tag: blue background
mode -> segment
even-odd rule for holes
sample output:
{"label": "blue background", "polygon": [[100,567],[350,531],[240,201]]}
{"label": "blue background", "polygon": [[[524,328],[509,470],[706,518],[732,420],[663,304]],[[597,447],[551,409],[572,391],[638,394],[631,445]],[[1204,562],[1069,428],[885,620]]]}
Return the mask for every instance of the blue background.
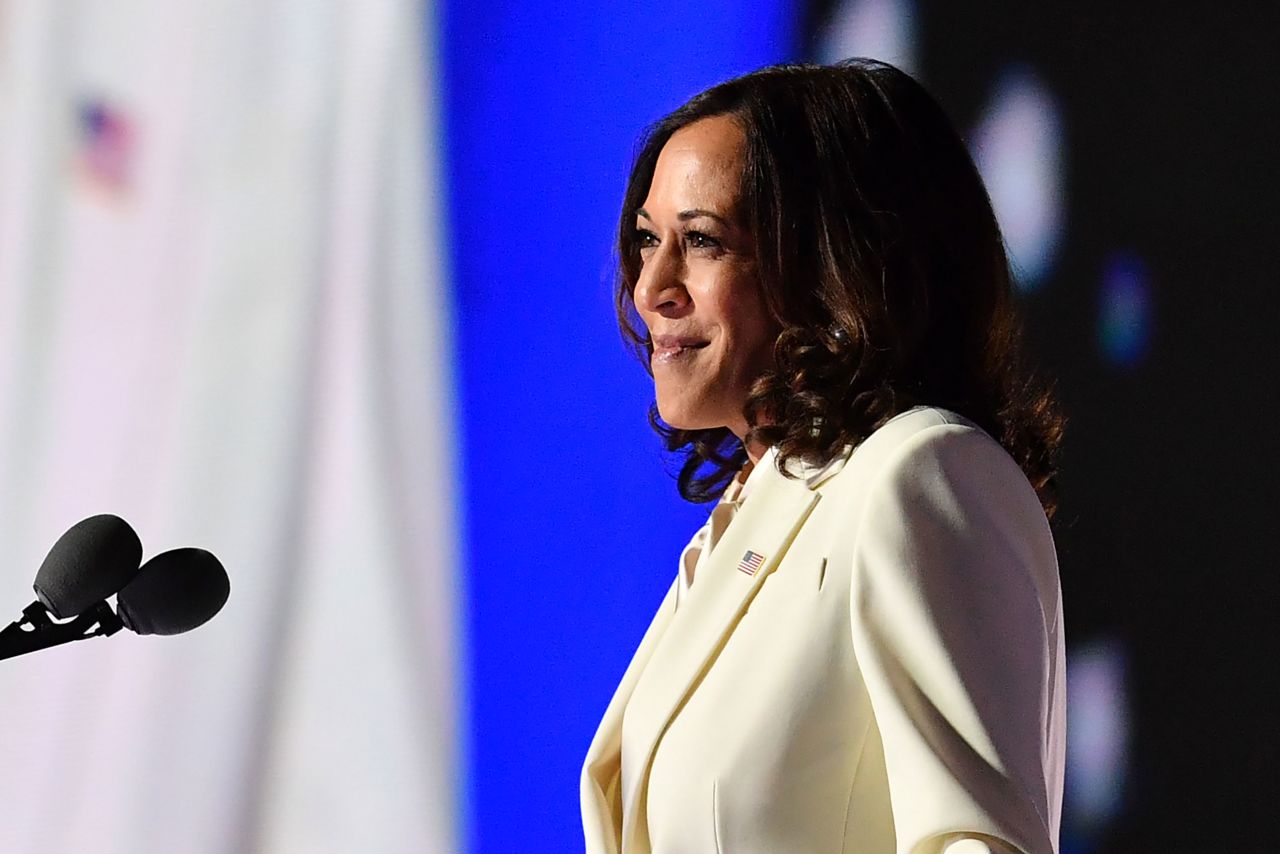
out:
{"label": "blue background", "polygon": [[462,428],[470,671],[470,850],[481,852],[569,851],[582,849],[577,793],[580,762],[618,679],[675,572],[675,558],[708,510],[682,503],[645,416],[653,390],[644,369],[625,349],[615,324],[612,301],[613,236],[630,161],[643,128],[703,88],[762,65],[797,58],[797,13],[790,5],[740,1],[703,4],[489,3],[479,12],[473,4],[448,0],[441,20],[447,145]]}

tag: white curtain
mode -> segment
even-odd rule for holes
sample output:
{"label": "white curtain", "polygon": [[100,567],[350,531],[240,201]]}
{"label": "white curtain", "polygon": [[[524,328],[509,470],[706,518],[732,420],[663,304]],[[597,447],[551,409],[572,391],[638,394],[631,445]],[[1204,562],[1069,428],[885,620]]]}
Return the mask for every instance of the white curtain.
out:
{"label": "white curtain", "polygon": [[448,308],[432,130],[436,109],[428,12],[409,0],[15,0],[0,0],[0,618],[7,623],[34,597],[29,584],[48,547],[71,523],[98,512],[118,513],[136,526],[148,555],[185,544],[208,548],[227,565],[233,593],[221,615],[187,635],[164,638],[118,634],[0,662],[0,852],[445,852],[458,849],[461,781],[457,555]]}

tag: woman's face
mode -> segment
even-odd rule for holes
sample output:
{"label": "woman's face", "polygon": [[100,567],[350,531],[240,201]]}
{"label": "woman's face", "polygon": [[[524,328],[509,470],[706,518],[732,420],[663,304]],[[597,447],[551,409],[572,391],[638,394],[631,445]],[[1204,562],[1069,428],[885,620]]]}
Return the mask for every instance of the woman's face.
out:
{"label": "woman's face", "polygon": [[739,194],[747,142],[737,123],[729,117],[713,117],[694,122],[675,133],[661,150],[647,197],[636,216],[642,266],[634,293],[634,303],[654,345],[651,360],[659,412],[664,421],[678,429],[728,428],[741,438],[748,431],[743,409],[752,381],[771,366],[776,327],[765,308],[757,276],[754,235],[742,216]]}

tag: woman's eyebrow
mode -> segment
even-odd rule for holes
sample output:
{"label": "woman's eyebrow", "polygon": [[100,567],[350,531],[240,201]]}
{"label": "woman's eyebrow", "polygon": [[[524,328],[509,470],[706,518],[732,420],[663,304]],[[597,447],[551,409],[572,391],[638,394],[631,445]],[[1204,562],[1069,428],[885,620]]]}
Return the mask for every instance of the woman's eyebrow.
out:
{"label": "woman's eyebrow", "polygon": [[[690,209],[677,213],[677,219],[682,222],[701,217],[711,218],[728,227],[732,224],[725,218],[720,215],[705,209]],[[644,208],[639,208],[636,212],[637,216],[653,222],[652,218]]]}
{"label": "woman's eyebrow", "polygon": [[715,220],[728,228],[731,224],[728,220],[720,215],[705,209],[691,209],[682,211],[676,216],[679,221],[685,221],[697,218],[704,217]]}

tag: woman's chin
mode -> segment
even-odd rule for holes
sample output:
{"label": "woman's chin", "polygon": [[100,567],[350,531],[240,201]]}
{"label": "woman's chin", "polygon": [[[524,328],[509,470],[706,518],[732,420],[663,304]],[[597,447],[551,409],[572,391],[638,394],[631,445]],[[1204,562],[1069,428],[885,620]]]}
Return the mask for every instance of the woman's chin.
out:
{"label": "woman's chin", "polygon": [[685,407],[671,405],[665,406],[659,400],[658,405],[659,414],[663,422],[673,428],[683,430],[698,430],[713,429],[725,426],[724,419],[718,419],[705,412],[701,412]]}

